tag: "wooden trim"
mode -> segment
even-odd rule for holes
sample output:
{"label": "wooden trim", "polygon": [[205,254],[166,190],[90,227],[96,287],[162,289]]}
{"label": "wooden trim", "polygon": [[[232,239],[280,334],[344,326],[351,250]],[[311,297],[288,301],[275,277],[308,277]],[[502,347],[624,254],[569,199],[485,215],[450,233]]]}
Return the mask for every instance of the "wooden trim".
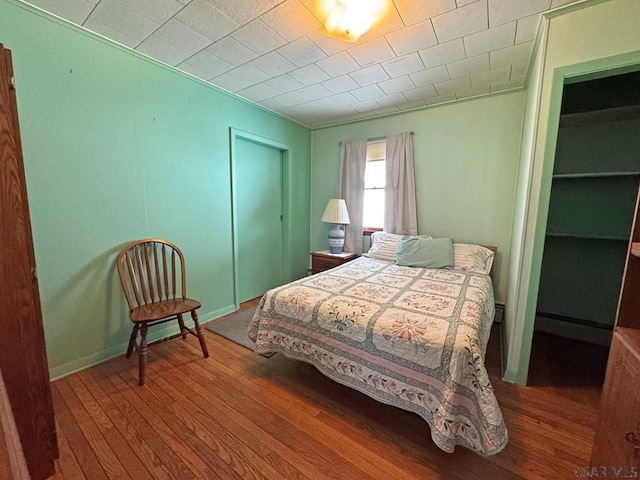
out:
{"label": "wooden trim", "polygon": [[380,232],[384,230],[382,228],[368,227],[363,227],[363,236],[370,236],[371,234],[375,232]]}
{"label": "wooden trim", "polygon": [[0,478],[29,479],[29,475],[21,443],[16,427],[12,409],[7,394],[1,370],[0,371]]}

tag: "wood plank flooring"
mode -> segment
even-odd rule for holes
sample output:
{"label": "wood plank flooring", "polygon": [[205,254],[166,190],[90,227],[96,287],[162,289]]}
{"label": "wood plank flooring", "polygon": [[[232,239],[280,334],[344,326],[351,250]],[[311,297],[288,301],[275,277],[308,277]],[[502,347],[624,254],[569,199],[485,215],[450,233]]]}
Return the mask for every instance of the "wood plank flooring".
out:
{"label": "wood plank flooring", "polygon": [[545,479],[574,478],[575,466],[588,466],[607,350],[538,333],[534,341],[530,386],[520,387],[500,381],[499,330],[495,326],[485,360],[509,430],[509,443],[502,453],[485,459],[459,446],[454,454],[443,453],[432,443],[427,423],[415,415],[380,403],[330,380],[309,365],[276,355],[269,360],[206,330],[205,333],[211,357],[203,359],[196,338],[176,339],[150,346],[146,385],[138,388],[136,360],[115,359],[52,383],[60,452],[55,479],[297,479],[301,480],[342,479],[384,480],[421,479]]}

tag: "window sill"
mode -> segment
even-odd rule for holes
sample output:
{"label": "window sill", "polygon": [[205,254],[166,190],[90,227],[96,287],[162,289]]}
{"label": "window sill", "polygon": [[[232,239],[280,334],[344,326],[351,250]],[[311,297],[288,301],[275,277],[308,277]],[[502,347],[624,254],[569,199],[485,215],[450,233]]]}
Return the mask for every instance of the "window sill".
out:
{"label": "window sill", "polygon": [[384,230],[382,228],[378,228],[364,227],[363,230],[363,235],[365,236],[369,236],[373,233],[376,232],[380,232]]}

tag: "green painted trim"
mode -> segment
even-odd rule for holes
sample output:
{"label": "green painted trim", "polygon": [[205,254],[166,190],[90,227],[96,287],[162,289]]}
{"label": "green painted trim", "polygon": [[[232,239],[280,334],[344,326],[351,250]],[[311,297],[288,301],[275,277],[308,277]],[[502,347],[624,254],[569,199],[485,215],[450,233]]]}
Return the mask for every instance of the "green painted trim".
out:
{"label": "green painted trim", "polygon": [[[52,382],[54,381],[108,360],[125,354],[128,345],[128,341],[96,353],[50,369],[49,374]],[[179,333],[179,327],[172,323],[165,326],[159,329],[150,330],[148,337],[148,343],[157,341]],[[200,320],[201,326],[215,319],[228,314],[236,310],[234,305],[229,305],[214,311],[204,314]]]}
{"label": "green painted trim", "polygon": [[612,1],[610,0],[583,0],[583,1],[575,3],[564,5],[553,9],[542,14],[549,19],[559,16],[596,5],[602,3]]}
{"label": "green painted trim", "polygon": [[229,130],[230,134],[230,162],[231,184],[232,232],[234,290],[233,297],[236,310],[240,308],[238,297],[239,287],[238,262],[238,247],[237,216],[236,207],[237,203],[236,172],[235,163],[237,147],[236,140],[243,140],[280,150],[282,157],[282,196],[283,218],[282,230],[283,245],[282,260],[283,258],[282,275],[285,284],[292,280],[292,252],[293,236],[291,220],[292,204],[293,200],[291,196],[292,162],[292,149],[290,145],[231,127]]}
{"label": "green painted trim", "polygon": [[[152,64],[159,66],[180,76],[210,88],[251,106],[296,124],[304,128],[311,129],[308,125],[302,123],[296,120],[285,116],[280,113],[253,102],[247,99],[178,69],[175,67],[161,62],[131,48],[73,23],[54,14],[48,12],[36,6],[31,5],[19,0],[0,0],[0,2],[4,2],[18,7],[58,24],[75,32],[99,41],[116,49]],[[9,45],[5,46],[10,49]]]}

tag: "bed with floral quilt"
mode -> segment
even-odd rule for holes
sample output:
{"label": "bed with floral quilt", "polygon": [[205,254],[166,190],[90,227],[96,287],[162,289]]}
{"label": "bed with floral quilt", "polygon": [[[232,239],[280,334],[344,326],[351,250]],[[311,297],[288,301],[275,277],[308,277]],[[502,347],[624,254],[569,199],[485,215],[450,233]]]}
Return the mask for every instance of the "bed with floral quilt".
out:
{"label": "bed with floral quilt", "polygon": [[280,352],[291,358],[311,363],[324,374],[377,400],[418,414],[429,424],[432,438],[437,446],[447,452],[453,452],[456,445],[462,445],[482,455],[492,455],[502,450],[507,442],[507,431],[484,364],[484,357],[494,315],[494,299],[491,279],[487,273],[463,269],[442,269],[401,266],[388,260],[361,257],[336,268],[272,289],[263,296],[249,327],[249,337],[256,342],[255,353]]}

